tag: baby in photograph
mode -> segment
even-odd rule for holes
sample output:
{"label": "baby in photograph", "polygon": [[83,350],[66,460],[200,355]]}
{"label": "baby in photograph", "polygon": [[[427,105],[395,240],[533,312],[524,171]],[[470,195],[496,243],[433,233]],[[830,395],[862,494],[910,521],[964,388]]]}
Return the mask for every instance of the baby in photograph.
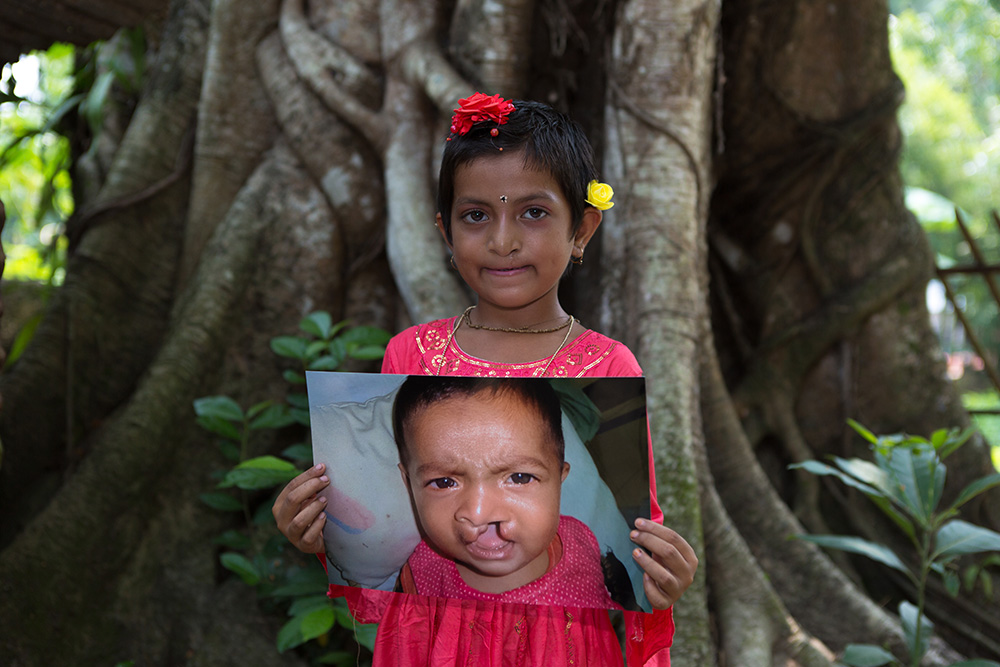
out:
{"label": "baby in photograph", "polygon": [[559,397],[546,380],[524,378],[410,377],[402,384],[394,402],[393,423],[403,481],[409,491],[423,539],[400,572],[397,590],[424,595],[480,600],[580,607],[619,608],[606,589],[599,545],[590,528],[575,518],[560,515],[561,485],[571,470],[565,461]]}

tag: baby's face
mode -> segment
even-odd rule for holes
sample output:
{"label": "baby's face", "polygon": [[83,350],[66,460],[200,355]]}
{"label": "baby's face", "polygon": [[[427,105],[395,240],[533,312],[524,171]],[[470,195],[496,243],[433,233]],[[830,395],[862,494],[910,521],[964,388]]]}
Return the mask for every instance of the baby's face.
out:
{"label": "baby's face", "polygon": [[560,488],[570,466],[561,464],[539,413],[516,396],[480,394],[468,397],[458,397],[440,401],[413,414],[404,428],[409,461],[403,473],[412,495],[419,521],[430,545],[456,562],[460,573],[470,586],[484,592],[497,593],[517,588],[542,576],[548,565],[547,548],[557,532],[559,518]]}

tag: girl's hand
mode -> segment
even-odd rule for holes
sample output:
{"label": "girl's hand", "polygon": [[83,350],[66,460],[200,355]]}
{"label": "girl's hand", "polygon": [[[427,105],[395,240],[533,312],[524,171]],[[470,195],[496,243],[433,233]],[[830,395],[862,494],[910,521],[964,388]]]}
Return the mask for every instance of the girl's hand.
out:
{"label": "girl's hand", "polygon": [[649,601],[654,609],[666,609],[672,606],[692,583],[698,564],[698,560],[692,547],[677,533],[669,528],[648,520],[639,518],[635,523],[636,529],[630,533],[630,539],[638,545],[645,548],[649,553],[639,548],[633,550],[633,557],[645,573],[643,576],[644,590]]}
{"label": "girl's hand", "polygon": [[278,496],[272,508],[272,513],[279,529],[297,549],[306,553],[325,553],[323,534],[326,517],[324,513],[327,498],[316,495],[329,484],[329,478],[324,474],[325,466],[320,463],[292,479]]}

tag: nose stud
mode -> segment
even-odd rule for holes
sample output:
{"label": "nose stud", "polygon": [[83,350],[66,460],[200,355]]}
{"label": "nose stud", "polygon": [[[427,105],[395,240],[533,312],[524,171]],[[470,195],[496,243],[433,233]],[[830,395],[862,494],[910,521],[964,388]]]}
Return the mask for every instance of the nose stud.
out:
{"label": "nose stud", "polygon": [[500,198],[500,200],[502,203],[506,203],[507,201],[507,196],[505,195],[501,195]]}

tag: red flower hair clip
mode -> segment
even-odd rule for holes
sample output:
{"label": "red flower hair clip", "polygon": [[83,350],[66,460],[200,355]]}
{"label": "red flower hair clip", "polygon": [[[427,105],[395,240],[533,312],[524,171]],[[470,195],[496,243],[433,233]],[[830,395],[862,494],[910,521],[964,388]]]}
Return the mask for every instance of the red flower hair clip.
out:
{"label": "red flower hair clip", "polygon": [[458,105],[452,118],[450,130],[453,134],[464,135],[478,122],[487,121],[495,122],[498,126],[507,123],[508,115],[516,109],[511,101],[505,100],[498,95],[489,96],[477,91],[472,96],[458,101]]}

